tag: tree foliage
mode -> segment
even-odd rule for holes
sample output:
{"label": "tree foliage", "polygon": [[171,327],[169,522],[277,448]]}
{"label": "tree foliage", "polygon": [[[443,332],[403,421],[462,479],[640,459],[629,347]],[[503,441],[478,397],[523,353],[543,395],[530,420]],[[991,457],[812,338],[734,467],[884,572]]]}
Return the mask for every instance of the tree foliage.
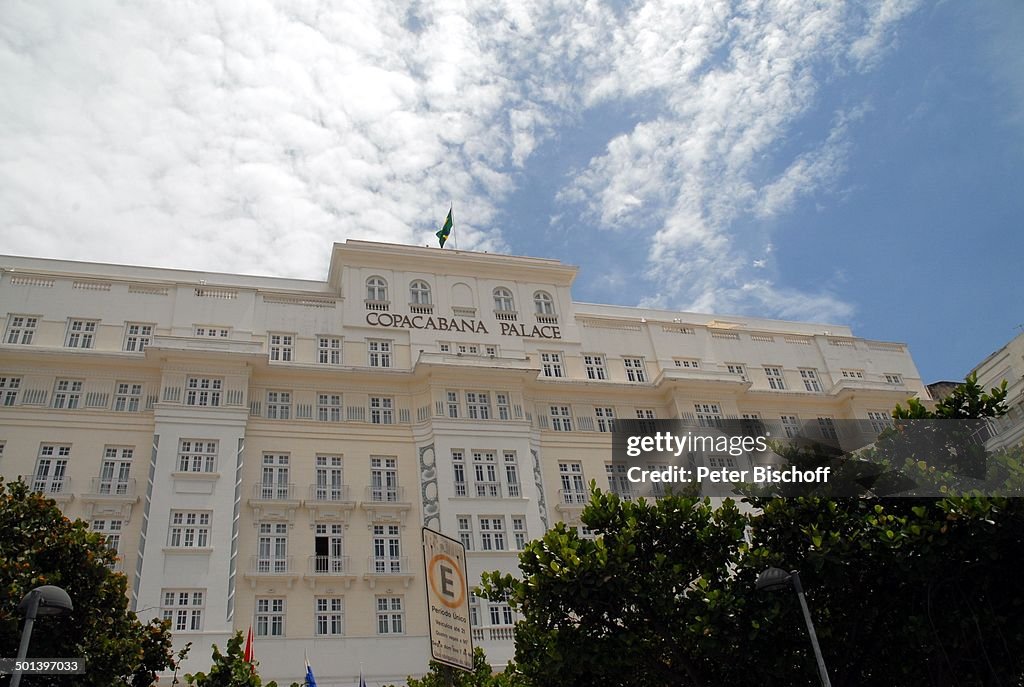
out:
{"label": "tree foliage", "polygon": [[40,585],[56,585],[69,592],[75,610],[64,616],[39,616],[35,622],[28,657],[83,657],[86,661],[86,674],[59,676],[33,675],[31,685],[92,686],[128,685],[142,687],[155,683],[156,673],[174,668],[175,661],[167,625],[155,619],[144,625],[128,608],[126,576],[110,569],[116,558],[100,534],[89,531],[85,522],[66,518],[52,500],[30,491],[23,482],[5,483],[0,477],[0,655],[10,657],[17,655],[23,619],[17,608],[24,595]]}
{"label": "tree foliage", "polygon": [[[226,653],[222,653],[216,643],[212,647],[212,663],[210,671],[184,675],[186,684],[192,687],[263,687],[264,683],[256,671],[254,665],[244,660],[243,635],[238,630],[229,638],[226,648]],[[266,682],[266,687],[278,687],[275,681]],[[292,683],[291,687],[299,687],[297,683]]]}
{"label": "tree foliage", "polygon": [[[528,546],[520,557],[521,579],[497,573],[486,574],[481,592],[490,599],[506,598],[524,617],[515,630],[517,668],[534,684],[639,686],[698,685],[818,685],[817,668],[795,593],[755,591],[755,579],[767,566],[799,571],[833,685],[1024,685],[1024,596],[1016,577],[1024,562],[1024,499],[974,495],[944,498],[751,497],[752,510],[742,513],[730,499],[716,508],[709,501],[673,494],[654,503],[621,501],[596,489],[582,519],[599,537],[591,542],[561,524]],[[935,411],[909,410],[917,419],[987,417],[1001,413],[1001,390],[984,393],[971,378]],[[926,465],[929,458],[949,469],[967,453],[936,442],[927,447],[937,455],[888,456]],[[1018,449],[988,462],[988,469],[1003,469],[1011,479],[1019,479],[1024,452]],[[836,456],[810,453],[801,458],[828,462]]]}

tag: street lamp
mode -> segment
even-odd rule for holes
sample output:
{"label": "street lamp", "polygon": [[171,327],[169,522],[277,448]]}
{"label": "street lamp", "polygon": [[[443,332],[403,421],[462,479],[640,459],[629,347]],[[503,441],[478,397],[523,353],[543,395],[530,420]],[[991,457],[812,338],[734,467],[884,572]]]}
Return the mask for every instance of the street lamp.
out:
{"label": "street lamp", "polygon": [[787,572],[779,568],[772,567],[765,570],[758,576],[756,583],[756,590],[777,591],[792,586],[798,596],[816,659],[821,681],[824,687],[832,687],[829,678],[801,583],[798,570]]}
{"label": "street lamp", "polygon": [[[44,585],[31,590],[22,600],[18,607],[19,612],[24,613],[26,618],[20,642],[17,659],[19,665],[26,658],[35,619],[39,615],[47,616],[64,614],[73,610],[73,605],[69,595],[66,591],[58,587],[50,585]],[[21,681],[22,673],[21,669],[16,669],[13,674],[10,687],[18,687]]]}

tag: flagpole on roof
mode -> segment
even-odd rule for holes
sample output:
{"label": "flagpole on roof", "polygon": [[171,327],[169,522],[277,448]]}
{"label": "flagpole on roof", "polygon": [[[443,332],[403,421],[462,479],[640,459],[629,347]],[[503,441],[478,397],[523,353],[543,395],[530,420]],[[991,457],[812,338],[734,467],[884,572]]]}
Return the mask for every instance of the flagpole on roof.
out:
{"label": "flagpole on roof", "polygon": [[[457,240],[455,234],[454,221],[451,229],[451,233],[450,238],[452,243],[452,247],[454,250],[458,250]],[[454,201],[450,200],[450,209],[449,213],[453,216],[453,202]]]}

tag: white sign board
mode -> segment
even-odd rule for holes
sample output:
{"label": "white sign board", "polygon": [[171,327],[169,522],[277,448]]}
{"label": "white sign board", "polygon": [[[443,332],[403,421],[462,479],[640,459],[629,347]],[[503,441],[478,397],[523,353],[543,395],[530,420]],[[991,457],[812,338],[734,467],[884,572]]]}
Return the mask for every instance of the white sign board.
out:
{"label": "white sign board", "polygon": [[464,546],[460,542],[424,527],[422,531],[431,647],[431,656],[438,661],[468,671],[473,670],[473,651],[469,612],[469,594]]}

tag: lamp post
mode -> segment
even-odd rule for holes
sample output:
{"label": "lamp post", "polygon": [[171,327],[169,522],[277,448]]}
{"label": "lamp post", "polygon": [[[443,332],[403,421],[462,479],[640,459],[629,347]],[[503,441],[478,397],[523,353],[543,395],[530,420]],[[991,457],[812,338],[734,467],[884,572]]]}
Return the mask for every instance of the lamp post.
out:
{"label": "lamp post", "polygon": [[[26,658],[34,623],[37,616],[59,615],[73,610],[73,605],[69,595],[66,591],[58,587],[50,585],[44,585],[31,590],[22,600],[17,609],[25,614],[25,622],[21,637],[17,659],[20,664]],[[17,669],[13,673],[10,687],[19,687],[23,671]]]}
{"label": "lamp post", "polygon": [[764,570],[758,577],[756,583],[756,590],[776,591],[791,585],[795,591],[801,606],[815,656],[821,681],[824,687],[831,687],[830,681],[817,638],[813,623],[805,597],[798,571],[794,570],[788,573],[784,570],[775,567]]}

